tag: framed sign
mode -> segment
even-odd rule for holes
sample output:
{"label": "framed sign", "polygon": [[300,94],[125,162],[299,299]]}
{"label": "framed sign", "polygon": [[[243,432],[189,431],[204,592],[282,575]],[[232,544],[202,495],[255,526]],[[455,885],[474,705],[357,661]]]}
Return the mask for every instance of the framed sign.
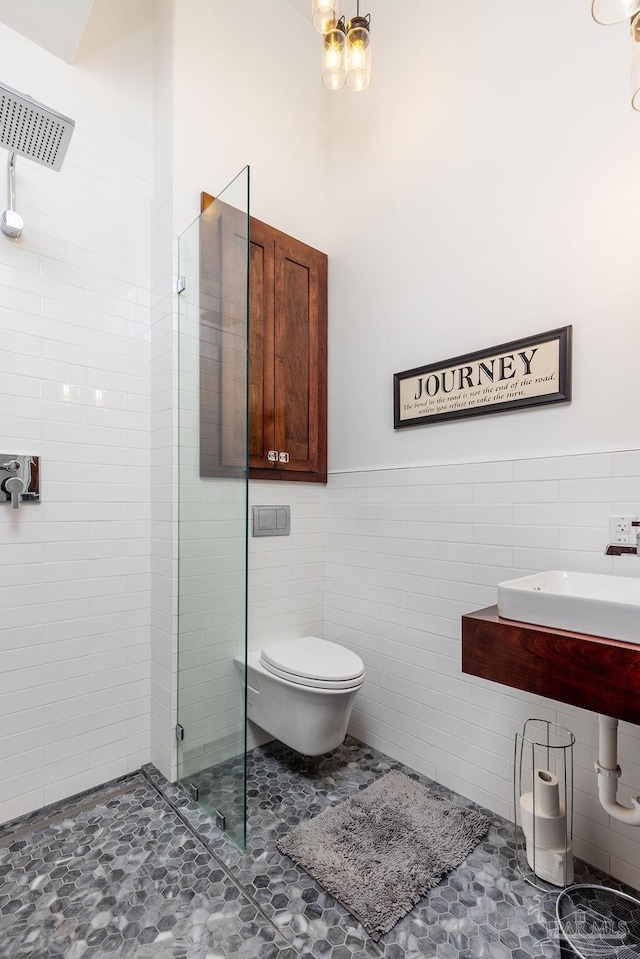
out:
{"label": "framed sign", "polygon": [[394,428],[398,429],[473,416],[570,401],[571,397],[571,325],[440,362],[394,374]]}

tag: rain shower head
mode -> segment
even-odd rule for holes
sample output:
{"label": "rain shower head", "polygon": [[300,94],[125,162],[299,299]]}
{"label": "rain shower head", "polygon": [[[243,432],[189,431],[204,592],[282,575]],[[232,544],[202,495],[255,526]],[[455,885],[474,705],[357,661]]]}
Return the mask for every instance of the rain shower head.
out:
{"label": "rain shower head", "polygon": [[7,180],[8,208],[0,215],[0,228],[4,234],[13,239],[20,237],[24,226],[22,219],[15,209],[15,168],[17,155],[22,156],[55,171],[60,172],[75,125],[74,121],[5,85],[0,83],[0,147],[8,150]]}
{"label": "rain shower head", "polygon": [[0,146],[10,151],[56,171],[61,169],[75,125],[73,121],[44,105],[12,89],[4,84],[0,84]]}

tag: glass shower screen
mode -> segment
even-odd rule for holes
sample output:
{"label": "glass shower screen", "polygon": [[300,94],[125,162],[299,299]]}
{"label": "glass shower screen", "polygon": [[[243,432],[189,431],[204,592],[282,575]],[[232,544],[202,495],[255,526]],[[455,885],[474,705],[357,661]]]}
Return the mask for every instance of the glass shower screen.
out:
{"label": "glass shower screen", "polygon": [[246,720],[245,693],[247,616],[247,376],[249,216],[249,171],[246,167],[179,238],[179,270],[184,288],[179,297],[178,693],[178,780],[243,849],[246,841],[246,786],[245,782]]}

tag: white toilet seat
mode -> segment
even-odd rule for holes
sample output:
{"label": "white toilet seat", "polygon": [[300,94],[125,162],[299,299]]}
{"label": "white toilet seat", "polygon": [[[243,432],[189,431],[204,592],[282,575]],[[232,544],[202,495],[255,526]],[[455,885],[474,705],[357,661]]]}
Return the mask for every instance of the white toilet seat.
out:
{"label": "white toilet seat", "polygon": [[260,657],[260,665],[269,672],[296,685],[314,687],[322,689],[345,690],[357,688],[364,682],[364,664],[358,655],[343,647],[317,637],[305,637],[297,640],[278,643],[262,649]]}

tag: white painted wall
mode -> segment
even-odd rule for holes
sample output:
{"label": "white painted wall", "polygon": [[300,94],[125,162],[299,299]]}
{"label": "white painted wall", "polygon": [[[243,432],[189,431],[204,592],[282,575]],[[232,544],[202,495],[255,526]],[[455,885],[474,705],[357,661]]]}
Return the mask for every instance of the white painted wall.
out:
{"label": "white painted wall", "polygon": [[[152,171],[149,4],[109,0],[89,26],[87,53],[72,68],[5,26],[0,26],[3,81],[76,119],[76,128],[62,172],[55,174],[25,160],[17,163],[17,200],[26,228],[17,242],[0,235],[0,450],[41,455],[42,504],[23,506],[17,514],[0,502],[0,822],[133,770],[149,759],[149,366],[150,210]],[[0,196],[6,197],[4,152],[0,169]]]}
{"label": "white painted wall", "polygon": [[[637,444],[637,425],[640,279],[635,264],[640,197],[637,158],[640,148],[640,123],[629,105],[629,53],[626,27],[603,29],[592,22],[586,0],[566,0],[533,8],[521,0],[466,0],[453,4],[407,0],[394,4],[371,0],[374,80],[364,96],[337,93],[332,101],[332,183],[349,189],[343,208],[330,224],[330,469],[335,471],[632,448]],[[574,326],[574,397],[573,404],[393,432],[392,374],[567,324]]]}
{"label": "white painted wall", "polygon": [[241,0],[231,8],[220,0],[174,0],[175,48],[175,188],[178,215],[186,226],[198,214],[200,190],[216,195],[246,165],[251,166],[251,214],[323,250],[327,246],[329,171],[327,162],[329,138],[329,98],[311,65],[318,54],[318,38],[309,23],[284,0]]}

